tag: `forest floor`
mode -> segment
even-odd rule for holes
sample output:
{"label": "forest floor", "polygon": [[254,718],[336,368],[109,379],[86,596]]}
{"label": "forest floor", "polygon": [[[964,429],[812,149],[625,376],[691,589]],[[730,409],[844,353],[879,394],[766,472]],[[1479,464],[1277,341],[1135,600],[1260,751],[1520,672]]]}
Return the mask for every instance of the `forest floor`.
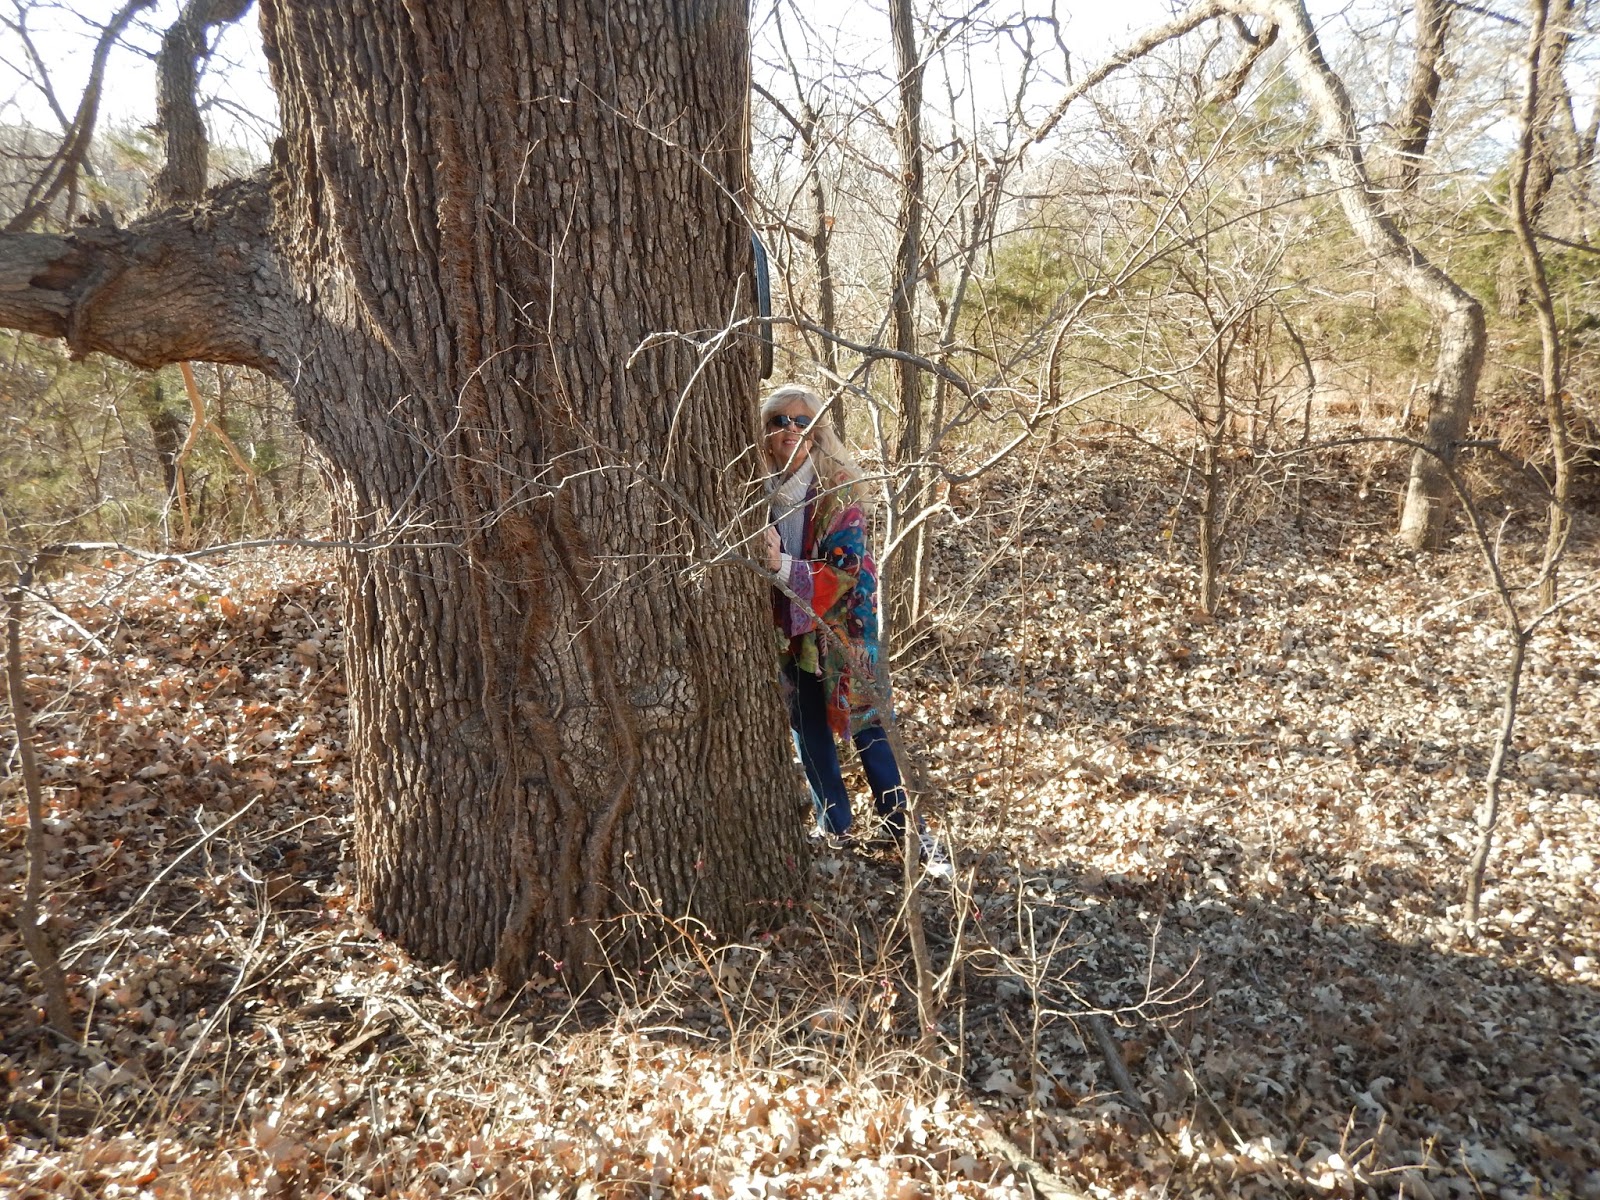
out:
{"label": "forest floor", "polygon": [[[683,943],[652,972],[570,995],[551,979],[506,996],[488,979],[414,962],[365,923],[353,904],[340,622],[328,561],[298,550],[134,571],[122,560],[57,579],[23,636],[47,795],[47,926],[65,960],[85,1047],[64,1046],[42,1027],[40,985],[15,929],[26,851],[20,786],[8,778],[0,852],[0,1193],[10,1196],[1046,1196],[1600,1196],[1600,597],[1590,591],[1533,639],[1479,922],[1461,907],[1510,647],[1480,556],[1465,531],[1443,553],[1411,557],[1389,542],[1395,474],[1347,457],[1239,496],[1217,615],[1198,611],[1184,466],[1148,445],[1111,438],[1067,442],[958,490],[933,560],[940,593],[930,634],[904,652],[895,677],[903,729],[931,785],[925,808],[958,860],[955,878],[918,887],[938,1009],[934,1045],[921,1047],[901,872],[895,856],[857,846],[817,853],[813,903],[784,928],[729,947]],[[1600,523],[1589,510],[1565,566],[1569,595],[1600,580]],[[1541,538],[1533,511],[1504,525],[1501,554],[1526,579]]]}

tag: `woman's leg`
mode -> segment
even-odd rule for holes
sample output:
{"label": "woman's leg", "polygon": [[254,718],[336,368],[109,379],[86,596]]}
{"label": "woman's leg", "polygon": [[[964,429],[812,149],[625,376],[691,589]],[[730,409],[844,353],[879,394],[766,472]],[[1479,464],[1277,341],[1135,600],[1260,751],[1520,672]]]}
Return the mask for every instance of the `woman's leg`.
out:
{"label": "woman's leg", "polygon": [[[856,734],[853,740],[873,793],[877,813],[882,817],[886,833],[898,843],[905,837],[907,796],[891,744],[884,729],[876,723]],[[948,878],[953,870],[948,855],[936,838],[929,834],[919,814],[916,825],[918,857],[930,875],[939,878]]]}
{"label": "woman's leg", "polygon": [[842,834],[848,831],[852,822],[850,800],[842,779],[836,742],[827,721],[826,701],[821,678],[786,666],[785,672],[793,686],[789,693],[790,723],[816,808],[819,828],[825,833]]}
{"label": "woman's leg", "polygon": [[853,741],[874,799],[875,812],[883,819],[888,832],[898,839],[904,827],[904,814],[907,798],[899,768],[886,732],[880,724],[873,723],[854,735]]}

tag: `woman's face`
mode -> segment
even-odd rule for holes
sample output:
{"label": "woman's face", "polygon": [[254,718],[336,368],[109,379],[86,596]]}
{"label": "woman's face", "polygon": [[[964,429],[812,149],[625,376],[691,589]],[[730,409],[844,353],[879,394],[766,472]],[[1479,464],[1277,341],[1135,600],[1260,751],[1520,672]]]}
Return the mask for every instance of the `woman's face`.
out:
{"label": "woman's face", "polygon": [[786,403],[767,416],[763,435],[764,447],[769,469],[790,474],[807,460],[812,436],[809,426],[813,415],[805,400],[797,398]]}

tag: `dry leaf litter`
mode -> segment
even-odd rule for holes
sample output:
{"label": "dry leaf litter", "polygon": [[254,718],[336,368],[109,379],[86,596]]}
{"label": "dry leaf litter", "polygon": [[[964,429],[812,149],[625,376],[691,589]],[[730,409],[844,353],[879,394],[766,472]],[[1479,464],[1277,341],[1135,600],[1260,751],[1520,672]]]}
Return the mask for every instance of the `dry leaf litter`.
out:
{"label": "dry leaf litter", "polygon": [[[649,974],[616,977],[575,996],[546,978],[508,995],[492,980],[415,962],[365,923],[354,902],[340,618],[327,559],[288,549],[156,570],[113,559],[55,580],[31,611],[24,645],[48,790],[46,925],[63,955],[88,1049],[65,1047],[43,1027],[39,983],[10,918],[22,895],[25,819],[17,780],[9,777],[0,855],[0,1191],[12,1196],[1152,1196],[1198,1192],[1231,1196],[1600,1197],[1600,602],[1582,599],[1533,642],[1481,922],[1469,929],[1460,904],[1509,648],[1482,566],[1465,535],[1441,555],[1413,558],[1391,548],[1388,497],[1339,484],[1356,466],[1325,460],[1325,475],[1242,490],[1219,614],[1197,613],[1182,460],[1123,440],[1071,442],[956,489],[934,561],[943,596],[930,636],[905,649],[897,677],[899,716],[933,786],[925,806],[959,863],[955,879],[921,888],[940,1008],[933,1054],[922,1054],[898,863],[863,846],[818,851],[813,905],[784,927],[730,944],[678,943]],[[1592,517],[1581,522],[1565,571],[1575,589],[1600,568]],[[1510,561],[1534,554],[1539,529],[1513,519],[1502,550]],[[1135,1095],[1120,1090],[1089,1013],[1113,1039]]]}

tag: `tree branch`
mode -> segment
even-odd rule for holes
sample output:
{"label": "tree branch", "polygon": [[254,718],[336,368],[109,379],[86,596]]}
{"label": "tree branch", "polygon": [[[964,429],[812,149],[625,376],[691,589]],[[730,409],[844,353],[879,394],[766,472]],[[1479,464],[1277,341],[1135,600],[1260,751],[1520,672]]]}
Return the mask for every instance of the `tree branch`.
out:
{"label": "tree branch", "polygon": [[202,204],[157,212],[123,229],[92,225],[69,235],[22,233],[0,235],[0,327],[65,339],[74,358],[100,351],[150,370],[183,359],[235,363],[281,375],[285,367],[277,350],[298,306],[281,274],[269,232],[271,207],[264,175],[217,188]]}
{"label": "tree branch", "polygon": [[1113,74],[1162,45],[1183,36],[1208,21],[1224,15],[1241,11],[1240,5],[1220,0],[1202,0],[1168,23],[1148,31],[1131,44],[1102,63],[1072,86],[1067,91],[1019,149],[1043,141],[1055,128],[1073,102]]}
{"label": "tree branch", "polygon": [[1241,16],[1234,14],[1230,20],[1244,45],[1241,54],[1225,76],[1216,84],[1208,98],[1208,102],[1214,104],[1232,103],[1237,98],[1256,63],[1276,41],[1279,31],[1277,24],[1269,20],[1265,21],[1259,34],[1252,33]]}
{"label": "tree branch", "polygon": [[96,124],[108,56],[118,37],[138,12],[151,6],[154,0],[130,0],[103,29],[95,49],[89,77],[76,114],[59,148],[34,183],[19,211],[4,227],[7,233],[27,230],[47,211],[64,188],[69,196],[67,219],[71,219],[76,193],[78,172],[85,167]]}

